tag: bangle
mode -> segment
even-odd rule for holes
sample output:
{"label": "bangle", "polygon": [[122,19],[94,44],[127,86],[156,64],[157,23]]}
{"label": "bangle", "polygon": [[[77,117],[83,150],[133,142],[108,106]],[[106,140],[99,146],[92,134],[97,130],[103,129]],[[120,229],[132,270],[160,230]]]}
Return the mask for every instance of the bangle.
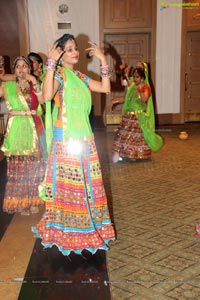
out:
{"label": "bangle", "polygon": [[109,65],[105,65],[105,66],[100,65],[100,69],[102,78],[110,78],[112,74],[112,70],[110,69]]}
{"label": "bangle", "polygon": [[45,70],[55,71],[56,65],[57,65],[57,61],[53,58],[48,58],[46,64],[45,68],[47,69]]}

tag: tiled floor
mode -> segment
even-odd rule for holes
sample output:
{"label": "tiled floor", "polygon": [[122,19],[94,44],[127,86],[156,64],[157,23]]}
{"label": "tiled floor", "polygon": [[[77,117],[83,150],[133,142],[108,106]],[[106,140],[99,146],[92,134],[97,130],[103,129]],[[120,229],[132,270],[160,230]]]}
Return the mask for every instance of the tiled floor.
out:
{"label": "tiled floor", "polygon": [[[105,186],[118,239],[110,244],[111,248],[107,254],[110,281],[106,283],[111,286],[113,300],[200,300],[200,239],[195,233],[194,227],[200,219],[200,123],[179,126],[159,128],[159,132],[163,137],[165,142],[164,146],[159,152],[153,153],[152,162],[127,163],[111,164],[111,151],[113,136],[113,130],[99,129],[95,131],[96,141],[99,152]],[[0,275],[1,299],[8,300],[17,300],[21,282],[13,282],[12,278],[23,278],[34,243],[34,239],[30,229],[40,216],[22,217],[16,214],[0,243]],[[188,130],[190,139],[183,141],[178,138],[179,130]]]}
{"label": "tiled floor", "polygon": [[188,124],[186,128],[189,133],[189,139],[184,141],[178,139],[179,127],[161,129],[160,134],[164,137],[165,145],[159,152],[153,154],[153,162],[110,165],[104,164],[110,171],[109,178],[111,185],[111,191],[114,221],[117,233],[117,241],[113,243],[108,255],[110,278],[114,300],[168,300],[172,299],[183,300],[195,300],[200,299],[200,238],[196,236],[194,229],[196,223],[200,221],[200,124]]}

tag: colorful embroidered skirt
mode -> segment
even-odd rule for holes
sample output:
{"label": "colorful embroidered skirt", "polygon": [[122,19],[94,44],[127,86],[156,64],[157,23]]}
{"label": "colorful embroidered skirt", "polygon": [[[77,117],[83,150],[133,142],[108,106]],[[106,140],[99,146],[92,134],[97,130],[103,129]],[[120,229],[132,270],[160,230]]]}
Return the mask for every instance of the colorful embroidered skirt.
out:
{"label": "colorful embroidered skirt", "polygon": [[139,125],[139,121],[135,115],[124,115],[115,136],[114,141],[113,148],[113,152],[118,152],[120,157],[121,157],[140,160],[141,159],[149,159],[151,156],[151,150],[144,139],[142,131]]}
{"label": "colorful embroidered skirt", "polygon": [[43,201],[39,198],[38,193],[38,188],[39,184],[43,181],[45,172],[45,164],[42,158],[37,156],[38,155],[33,155],[29,156],[15,156],[7,157],[7,181],[5,194],[3,206],[3,210],[8,213],[11,213],[27,211],[33,206],[43,205]]}
{"label": "colorful embroidered skirt", "polygon": [[[56,245],[61,252],[65,255],[69,255],[73,251],[79,255],[85,249],[93,253],[100,249],[108,250],[108,241],[115,239],[115,233],[110,218],[107,205],[107,200],[102,180],[102,175],[95,143],[93,138],[76,140],[75,145],[75,149],[70,148],[72,140],[69,140],[63,143],[62,138],[62,128],[55,128],[52,146],[48,161],[45,181],[46,195],[46,209],[44,214],[37,226],[32,228],[37,237],[41,238],[43,246],[46,248]],[[75,155],[73,151],[77,152]]]}

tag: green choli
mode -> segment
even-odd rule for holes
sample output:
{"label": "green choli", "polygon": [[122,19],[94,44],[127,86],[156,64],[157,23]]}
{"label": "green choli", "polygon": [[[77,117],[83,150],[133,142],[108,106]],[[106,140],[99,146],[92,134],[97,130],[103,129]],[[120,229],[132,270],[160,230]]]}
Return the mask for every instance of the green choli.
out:
{"label": "green choli", "polygon": [[147,103],[142,102],[139,97],[135,87],[135,84],[132,84],[129,88],[126,95],[124,104],[122,109],[122,113],[125,114],[128,112],[133,112],[139,110],[145,110],[146,112],[147,107]]}
{"label": "green choli", "polygon": [[[63,94],[62,112],[63,130],[63,139],[74,138],[81,138],[94,136],[90,124],[89,120],[89,116],[91,108],[91,95],[90,91],[84,82],[72,71],[66,68],[62,68],[65,74]],[[53,114],[51,116],[50,109],[50,104],[46,101],[46,124],[47,138],[48,152],[50,149],[51,142],[53,131],[53,127],[55,122],[57,118],[57,107],[53,110]]]}
{"label": "green choli", "polygon": [[63,108],[62,107],[63,114],[63,123],[66,117],[66,126],[64,126],[64,138],[78,138],[87,137],[93,135],[90,124],[89,120],[89,116],[91,108],[91,94],[88,88],[82,80],[81,80],[71,71],[69,69],[63,68],[66,76],[66,79],[64,83],[64,87]]}
{"label": "green choli", "polygon": [[[38,139],[34,121],[32,116],[15,115],[8,119],[7,129],[3,144],[1,149],[5,154],[6,156],[15,155],[29,155],[36,151],[38,147]],[[25,99],[21,94],[17,92],[16,81],[9,81],[4,83],[3,84],[6,104],[9,111],[14,110],[30,110],[28,105]]]}

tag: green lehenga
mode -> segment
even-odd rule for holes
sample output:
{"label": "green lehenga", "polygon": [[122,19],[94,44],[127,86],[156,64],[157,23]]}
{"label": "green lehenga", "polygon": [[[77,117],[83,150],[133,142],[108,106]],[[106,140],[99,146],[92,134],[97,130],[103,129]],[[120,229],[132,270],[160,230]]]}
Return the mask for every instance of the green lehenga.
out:
{"label": "green lehenga", "polygon": [[[148,100],[145,104],[140,100],[140,96],[138,94],[134,82],[129,88],[126,94],[125,99],[122,110],[122,120],[116,133],[113,146],[113,151],[119,153],[119,156],[136,160],[139,159],[147,159],[151,158],[151,151],[157,151],[163,146],[163,141],[161,137],[155,131],[155,124],[154,109],[153,104],[152,95],[150,95]],[[145,63],[145,73],[146,77],[145,84],[146,88],[149,88],[148,79],[147,66]]]}
{"label": "green lehenga", "polygon": [[37,99],[33,91],[33,87],[31,83],[29,83],[30,87],[25,91],[20,89],[15,82],[7,82],[3,84],[6,103],[9,111],[14,111],[18,113],[9,116],[7,129],[3,145],[1,149],[7,158],[7,178],[8,176],[3,206],[3,210],[8,213],[23,212],[29,213],[30,208],[35,208],[43,203],[38,195],[38,185],[43,180],[46,162],[46,147],[44,129],[39,113],[40,110]]}

